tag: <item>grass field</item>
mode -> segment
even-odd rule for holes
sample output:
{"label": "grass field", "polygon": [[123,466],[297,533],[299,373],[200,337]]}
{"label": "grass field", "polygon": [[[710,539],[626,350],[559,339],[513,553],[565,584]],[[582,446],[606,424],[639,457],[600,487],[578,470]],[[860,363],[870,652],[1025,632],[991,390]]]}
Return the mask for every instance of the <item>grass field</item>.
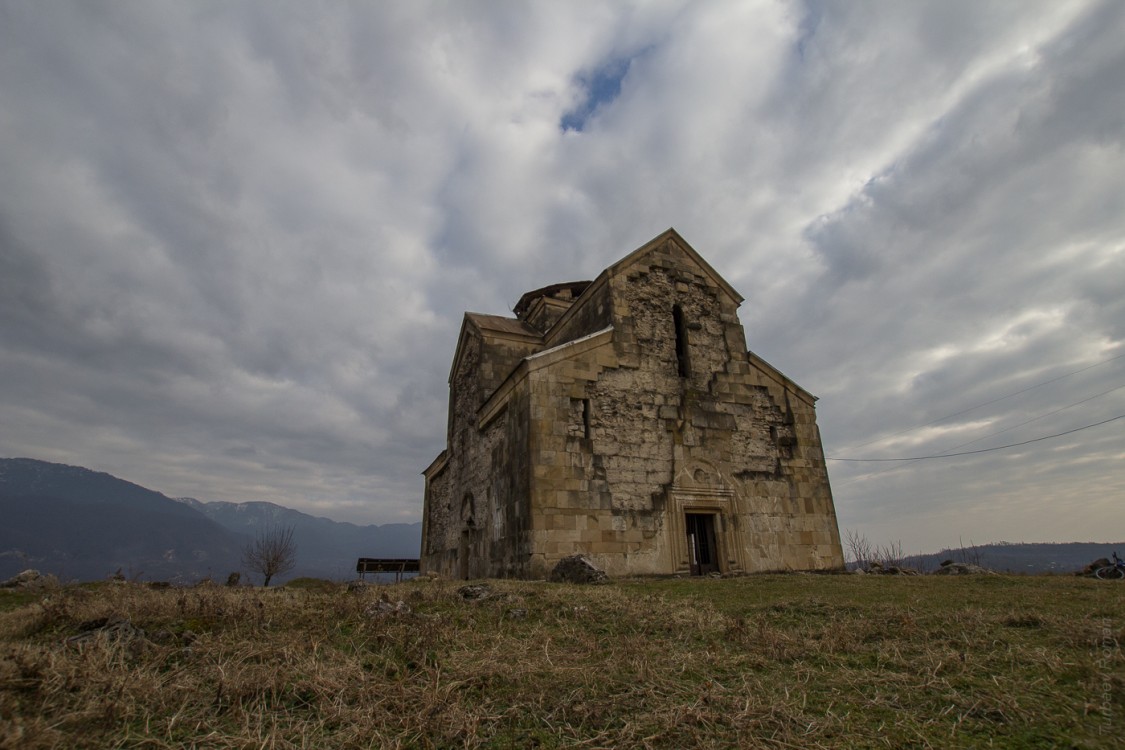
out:
{"label": "grass field", "polygon": [[475,602],[462,599],[457,582],[417,581],[350,592],[344,586],[307,581],[279,589],[204,587],[164,590],[126,583],[65,587],[42,593],[0,592],[0,748],[42,748],[663,747],[901,747],[1116,748],[1125,734],[1125,584],[1066,577],[900,577],[788,575],[714,580],[632,580],[591,587],[494,580],[492,596]]}

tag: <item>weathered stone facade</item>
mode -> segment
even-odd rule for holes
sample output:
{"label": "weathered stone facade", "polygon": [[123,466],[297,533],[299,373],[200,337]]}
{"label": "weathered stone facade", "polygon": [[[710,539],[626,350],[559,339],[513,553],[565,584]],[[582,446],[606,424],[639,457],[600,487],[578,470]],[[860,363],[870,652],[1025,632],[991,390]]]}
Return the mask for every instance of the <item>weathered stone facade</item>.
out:
{"label": "weathered stone facade", "polygon": [[558,284],[523,295],[512,318],[466,313],[451,372],[447,448],[424,472],[426,482],[421,563],[423,570],[460,578],[501,577],[544,578],[559,559],[583,553],[611,575],[841,569],[844,559],[814,408],[815,398],[748,350],[736,310],[743,299],[673,230],[667,231],[588,282]]}

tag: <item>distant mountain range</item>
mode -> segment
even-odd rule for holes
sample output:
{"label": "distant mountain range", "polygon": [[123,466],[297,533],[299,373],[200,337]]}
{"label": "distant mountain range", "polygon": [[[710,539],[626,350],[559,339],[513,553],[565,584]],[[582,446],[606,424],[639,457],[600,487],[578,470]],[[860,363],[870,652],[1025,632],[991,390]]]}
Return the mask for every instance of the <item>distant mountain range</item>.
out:
{"label": "distant mountain range", "polygon": [[241,564],[242,549],[260,530],[279,525],[293,527],[298,556],[296,568],[276,583],[301,575],[341,580],[353,577],[357,557],[418,557],[422,524],[359,525],[331,521],[270,503],[201,502],[190,498],[175,499],[110,475],[83,468],[23,458],[0,459],[0,580],[31,567],[67,580],[99,580],[120,569],[125,576],[142,580],[195,581],[208,575],[223,582],[231,571],[249,574]]}
{"label": "distant mountain range", "polygon": [[1115,549],[1120,554],[1125,554],[1125,542],[1105,543],[1074,542],[1070,543],[1019,543],[1000,542],[955,549],[945,549],[936,553],[909,556],[905,559],[904,565],[925,572],[939,568],[941,561],[970,562],[998,572],[1035,574],[1054,573],[1067,574],[1081,570],[1090,563],[1100,558],[1108,558]]}
{"label": "distant mountain range", "polygon": [[420,550],[421,523],[408,524],[360,525],[317,517],[268,502],[201,502],[192,498],[176,499],[231,532],[249,539],[257,535],[261,530],[279,526],[292,526],[299,551],[298,565],[292,576],[304,575],[334,579],[354,578],[356,561],[359,557],[418,558]]}
{"label": "distant mountain range", "polygon": [[[332,521],[266,502],[203,502],[190,498],[175,499],[115,477],[83,468],[23,458],[0,459],[0,581],[31,567],[67,580],[100,580],[119,570],[128,578],[188,583],[210,576],[221,582],[234,570],[250,576],[241,563],[242,549],[259,531],[277,526],[292,526],[299,556],[294,571],[275,580],[278,584],[300,575],[340,580],[353,578],[358,557],[417,558],[420,546],[421,524],[358,525]],[[903,564],[924,571],[934,570],[945,559],[974,562],[996,571],[1020,573],[1071,573],[1114,550],[1125,554],[1125,543],[1000,543],[909,556]]]}

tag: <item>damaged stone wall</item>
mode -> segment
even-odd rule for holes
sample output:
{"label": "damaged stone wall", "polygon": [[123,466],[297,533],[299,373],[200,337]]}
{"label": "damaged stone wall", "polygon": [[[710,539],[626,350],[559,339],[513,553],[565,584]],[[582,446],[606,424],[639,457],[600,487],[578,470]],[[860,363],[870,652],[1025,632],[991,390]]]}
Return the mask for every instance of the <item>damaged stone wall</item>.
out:
{"label": "damaged stone wall", "polygon": [[421,557],[428,565],[428,569],[436,571],[451,571],[457,561],[452,557],[454,548],[452,542],[456,537],[457,532],[452,517],[451,475],[447,464],[436,473],[427,478]]}
{"label": "damaged stone wall", "polygon": [[529,515],[527,508],[527,435],[526,398],[521,412],[519,399],[481,430],[478,412],[502,363],[512,360],[513,347],[484,341],[478,331],[469,328],[461,345],[460,358],[450,381],[449,454],[443,469],[427,481],[426,518],[422,568],[448,577],[471,578],[502,575],[521,576],[527,575]]}
{"label": "damaged stone wall", "polygon": [[[655,253],[608,284],[613,304],[613,346],[619,366],[606,368],[575,360],[544,370],[533,390],[533,433],[541,438],[532,459],[536,469],[536,536],[542,541],[540,570],[576,551],[591,556],[611,574],[681,572],[689,563],[684,545],[678,543],[685,506],[669,501],[676,493],[676,472],[687,467],[691,502],[717,515],[726,571],[800,569],[833,566],[835,517],[820,497],[828,490],[826,473],[816,485],[794,461],[796,419],[784,393],[752,381],[736,303],[699,269],[683,264],[681,254]],[[819,451],[819,435],[806,440]],[[686,351],[686,374],[679,374]]]}
{"label": "damaged stone wall", "polygon": [[[448,459],[428,474],[423,568],[453,577],[514,576],[544,578],[556,562],[578,552],[589,556],[611,575],[684,573],[698,562],[686,535],[690,529],[714,528],[714,568],[727,573],[835,568],[844,564],[812,397],[747,350],[738,314],[739,297],[671,233],[607,270],[535,345],[518,327],[528,322],[468,315],[484,328],[466,327],[451,380]],[[519,314],[542,315],[532,299]]]}
{"label": "damaged stone wall", "polygon": [[451,577],[463,577],[468,553],[478,540],[473,538],[475,530],[467,530],[463,516],[466,504],[475,506],[479,492],[483,498],[482,488],[465,475],[465,468],[473,465],[479,457],[479,442],[476,426],[476,411],[482,397],[482,387],[476,374],[480,371],[481,337],[466,327],[455,369],[450,378],[450,404],[448,424],[448,458],[439,475],[428,478],[426,504],[427,514],[423,544],[422,569]]}
{"label": "damaged stone wall", "polygon": [[612,302],[607,285],[595,282],[585,293],[582,305],[575,305],[564,314],[555,327],[550,330],[546,337],[545,347],[552,347],[577,339],[603,329],[611,324],[612,316]]}
{"label": "damaged stone wall", "polygon": [[746,375],[746,381],[767,390],[773,403],[785,406],[786,422],[770,430],[777,446],[779,471],[772,477],[762,473],[738,476],[740,494],[748,499],[750,523],[746,530],[745,544],[755,570],[795,570],[836,568],[843,566],[843,552],[813,403],[788,391],[784,377],[767,364],[750,355]]}
{"label": "damaged stone wall", "polygon": [[483,344],[484,355],[480,359],[477,370],[471,374],[475,380],[478,397],[477,406],[481,404],[506,378],[518,365],[523,358],[537,350],[541,344],[521,341],[513,341],[488,335]]}

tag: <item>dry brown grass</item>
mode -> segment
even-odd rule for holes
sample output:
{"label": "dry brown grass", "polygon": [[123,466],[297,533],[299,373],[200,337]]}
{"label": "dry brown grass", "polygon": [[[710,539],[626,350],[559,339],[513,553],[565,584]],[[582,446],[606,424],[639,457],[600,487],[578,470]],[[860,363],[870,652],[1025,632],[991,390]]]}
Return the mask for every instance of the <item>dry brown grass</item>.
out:
{"label": "dry brown grass", "polygon": [[[625,747],[1117,747],[1125,714],[1121,641],[1125,624],[1125,585],[1070,578],[906,578],[797,575],[722,580],[632,581],[587,588],[539,583],[491,582],[498,595],[477,602],[463,601],[452,582],[413,582],[350,593],[343,586],[271,589],[207,587],[155,590],[134,583],[63,588],[25,600],[0,595],[0,748]],[[377,604],[382,594],[409,604],[410,612],[379,614]]]}

